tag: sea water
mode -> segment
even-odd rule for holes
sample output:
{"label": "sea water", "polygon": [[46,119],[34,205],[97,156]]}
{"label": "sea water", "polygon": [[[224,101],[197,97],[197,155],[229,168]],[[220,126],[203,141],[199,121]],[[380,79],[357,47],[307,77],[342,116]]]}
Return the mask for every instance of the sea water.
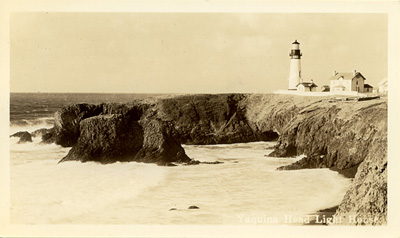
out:
{"label": "sea water", "polygon": [[[10,163],[11,223],[16,224],[242,224],[281,224],[286,222],[285,217],[303,217],[320,209],[331,207],[339,204],[350,184],[350,180],[329,169],[313,169],[289,171],[276,171],[277,167],[295,162],[299,158],[275,158],[266,156],[275,142],[260,142],[223,145],[183,145],[188,157],[207,162],[220,161],[222,164],[204,164],[188,166],[164,167],[152,164],[136,163],[117,163],[104,165],[92,162],[83,163],[71,161],[57,164],[71,149],[52,144],[41,144],[39,138],[34,138],[32,143],[18,144],[18,138],[12,137],[10,141]],[[13,94],[11,98],[10,133],[21,131],[32,132],[36,129],[53,127],[52,113],[70,103],[81,102],[97,103],[105,101],[110,102],[126,102],[138,98],[138,95],[103,95],[77,94],[63,95],[65,100],[61,99],[59,94],[40,95],[36,94]],[[187,209],[195,205],[200,209]]]}

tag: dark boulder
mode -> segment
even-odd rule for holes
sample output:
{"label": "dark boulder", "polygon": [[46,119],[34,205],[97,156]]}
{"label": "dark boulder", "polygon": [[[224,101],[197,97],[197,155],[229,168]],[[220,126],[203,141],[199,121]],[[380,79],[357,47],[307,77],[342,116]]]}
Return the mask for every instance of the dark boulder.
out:
{"label": "dark boulder", "polygon": [[55,143],[55,131],[56,130],[52,129],[50,130],[49,130],[43,134],[42,133],[41,140],[42,140],[41,143],[48,144]]}
{"label": "dark boulder", "polygon": [[60,162],[75,160],[83,162],[92,161],[103,163],[112,163],[118,161],[133,161],[137,153],[143,145],[143,132],[142,128],[137,122],[125,117],[121,115],[101,115],[85,119],[80,122],[80,134],[77,142],[68,153]]}
{"label": "dark boulder", "polygon": [[184,150],[179,142],[176,138],[176,131],[172,123],[168,122],[155,118],[153,119],[147,118],[140,123],[144,129],[144,138],[142,147],[135,157],[135,161],[141,162],[152,163],[156,163],[160,165],[166,165],[173,162],[182,163],[189,163],[193,160],[186,155]]}
{"label": "dark boulder", "polygon": [[21,143],[32,142],[32,137],[30,133],[26,131],[22,131],[24,132],[19,132],[15,133],[9,137],[18,137],[20,138],[18,142],[19,144]]}
{"label": "dark boulder", "polygon": [[55,129],[54,127],[52,128],[43,128],[36,130],[33,133],[32,131],[32,136],[34,137],[38,137],[40,136],[42,141],[41,142],[41,143],[46,144],[50,144],[55,142],[55,138],[56,132],[55,134]]}
{"label": "dark boulder", "polygon": [[55,119],[54,125],[55,131],[55,142],[60,145],[64,147],[68,147],[72,146],[76,143],[78,138],[80,134],[80,122],[86,118],[92,117],[100,114],[103,109],[101,105],[79,104],[75,104],[64,108],[60,111],[56,112],[54,117]]}
{"label": "dark boulder", "polygon": [[19,131],[21,132],[17,132],[9,136],[12,137],[19,137],[19,138],[25,134],[28,133],[29,135],[29,132],[27,131]]}
{"label": "dark boulder", "polygon": [[201,209],[197,206],[191,205],[193,206],[189,206],[188,209]]}
{"label": "dark boulder", "polygon": [[53,129],[45,128],[40,128],[42,129],[38,129],[34,131],[31,133],[32,137],[40,137],[44,134],[50,131],[51,130]]}
{"label": "dark boulder", "polygon": [[73,146],[77,141],[80,134],[80,122],[84,119],[100,115],[111,115],[115,114],[122,115],[125,117],[130,118],[130,120],[138,121],[142,116],[145,111],[152,106],[148,103],[139,101],[134,102],[129,104],[105,103],[97,105],[87,104],[75,104],[64,108],[60,111],[55,113],[55,124],[54,126],[55,130],[54,134],[56,143],[62,146],[67,147]]}
{"label": "dark boulder", "polygon": [[150,163],[155,163],[159,165],[174,166],[174,163],[184,163],[189,164],[194,162],[186,155],[184,150],[174,136],[176,132],[171,123],[155,119],[145,119],[139,122],[130,117],[115,114],[113,115],[100,115],[82,120],[80,124],[80,135],[77,142],[68,153],[60,162],[75,160],[83,162],[92,161],[103,163],[126,162],[132,161]]}
{"label": "dark boulder", "polygon": [[185,144],[224,144],[245,142],[273,140],[277,138],[277,133],[264,132],[252,129],[246,117],[246,108],[245,101],[247,96],[244,94],[220,94],[216,95],[206,94],[201,95],[189,95],[181,96],[159,100],[156,106],[158,117],[166,121],[173,121],[181,142]]}
{"label": "dark boulder", "polygon": [[289,165],[278,167],[277,170],[296,170],[301,169],[320,168],[325,168],[326,166],[324,162],[324,156],[314,155],[312,156],[304,157],[296,162]]}

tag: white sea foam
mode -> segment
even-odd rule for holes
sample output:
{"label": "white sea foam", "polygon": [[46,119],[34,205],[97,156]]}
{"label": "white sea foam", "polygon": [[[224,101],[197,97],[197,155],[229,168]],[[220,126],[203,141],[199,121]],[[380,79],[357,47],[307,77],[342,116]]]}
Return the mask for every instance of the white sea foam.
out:
{"label": "white sea foam", "polygon": [[38,129],[45,128],[49,128],[53,127],[53,120],[55,120],[51,117],[42,117],[44,118],[40,118],[28,120],[22,120],[18,122],[16,122],[10,123],[10,127],[9,131],[10,135],[20,131],[27,131],[31,133]]}
{"label": "white sea foam", "polygon": [[[290,171],[275,171],[276,167],[294,162],[299,158],[278,158],[264,157],[272,150],[265,150],[273,144],[264,142],[226,145],[196,146],[183,146],[189,156],[201,161],[220,161],[225,163],[216,165],[204,164],[193,166],[162,167],[151,164],[133,163],[117,163],[106,165],[95,163],[68,162],[56,164],[70,149],[54,145],[42,145],[37,142],[17,145],[15,140],[11,145],[11,222],[18,224],[241,224],[244,217],[265,216],[282,218],[284,214],[297,215],[305,215],[320,209],[339,204],[350,182],[335,172],[325,169],[317,169]],[[187,210],[190,205],[201,207],[197,210]],[[171,207],[178,209],[170,211]]]}

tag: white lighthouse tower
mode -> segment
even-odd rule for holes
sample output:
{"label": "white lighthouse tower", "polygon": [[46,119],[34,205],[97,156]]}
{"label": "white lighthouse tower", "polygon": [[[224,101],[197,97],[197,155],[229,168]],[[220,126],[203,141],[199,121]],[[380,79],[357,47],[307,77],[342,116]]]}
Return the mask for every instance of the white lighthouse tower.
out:
{"label": "white lighthouse tower", "polygon": [[300,51],[300,43],[295,40],[292,44],[291,52],[290,55],[291,59],[290,64],[289,86],[288,90],[297,90],[297,85],[302,82],[301,75],[301,57],[302,55]]}

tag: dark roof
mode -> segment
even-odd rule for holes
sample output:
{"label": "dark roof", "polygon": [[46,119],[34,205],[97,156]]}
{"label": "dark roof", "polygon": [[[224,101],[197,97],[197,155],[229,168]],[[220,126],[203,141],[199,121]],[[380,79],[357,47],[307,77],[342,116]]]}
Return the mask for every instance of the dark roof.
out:
{"label": "dark roof", "polygon": [[297,42],[297,38],[292,44],[299,44],[301,43]]}
{"label": "dark roof", "polygon": [[303,85],[305,87],[318,87],[315,83],[311,82],[304,82],[302,83],[298,83],[300,84],[296,85],[296,87],[300,85]]}
{"label": "dark roof", "polygon": [[358,75],[360,75],[365,81],[365,77],[359,72],[356,72],[355,76],[353,76],[353,73],[338,73],[334,76],[331,77],[330,80],[337,80],[341,77],[343,77],[344,80],[351,80]]}
{"label": "dark roof", "polygon": [[327,85],[323,85],[322,88],[329,88],[331,87]]}
{"label": "dark roof", "polygon": [[364,84],[364,88],[374,88],[372,86],[368,84]]}

